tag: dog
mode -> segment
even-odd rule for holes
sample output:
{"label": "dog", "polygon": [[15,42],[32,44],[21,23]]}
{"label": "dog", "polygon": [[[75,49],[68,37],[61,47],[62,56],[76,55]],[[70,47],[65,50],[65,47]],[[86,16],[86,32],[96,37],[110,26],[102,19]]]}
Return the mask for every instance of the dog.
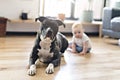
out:
{"label": "dog", "polygon": [[[43,63],[48,65],[46,69],[46,73],[48,74],[52,74],[54,71],[54,67],[55,67],[59,66],[61,61],[61,57],[62,53],[64,53],[68,46],[68,41],[64,35],[57,30],[59,30],[59,26],[64,26],[65,28],[65,24],[62,21],[48,18],[46,17],[39,17],[34,20],[37,21],[39,20],[41,23],[41,28],[39,33],[38,31],[36,38],[34,46],[33,45],[32,51],[29,58],[29,64],[28,75],[32,76],[36,74],[36,67],[35,63],[38,58],[39,60],[39,61]],[[44,42],[48,42],[51,44],[45,46],[49,46],[49,49],[47,48],[48,51],[45,51],[43,46],[43,49],[41,45],[42,44],[46,43]]]}

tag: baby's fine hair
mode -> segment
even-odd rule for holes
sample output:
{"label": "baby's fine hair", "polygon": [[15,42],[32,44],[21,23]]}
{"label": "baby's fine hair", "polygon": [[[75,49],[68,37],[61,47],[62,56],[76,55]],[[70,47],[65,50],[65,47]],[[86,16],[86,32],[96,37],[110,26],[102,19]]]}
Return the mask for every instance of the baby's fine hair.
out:
{"label": "baby's fine hair", "polygon": [[82,25],[79,23],[74,23],[72,26],[72,30],[75,28],[80,28],[78,29],[82,30]]}

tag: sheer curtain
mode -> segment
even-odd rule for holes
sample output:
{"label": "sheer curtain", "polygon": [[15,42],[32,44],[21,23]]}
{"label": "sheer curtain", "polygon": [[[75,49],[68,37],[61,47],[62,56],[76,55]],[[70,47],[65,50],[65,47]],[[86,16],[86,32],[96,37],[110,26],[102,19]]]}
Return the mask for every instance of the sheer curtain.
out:
{"label": "sheer curtain", "polygon": [[[41,15],[53,17],[57,17],[58,15],[58,13],[64,13],[67,18],[70,18],[72,16],[74,18],[79,18],[83,10],[84,10],[88,8],[88,2],[87,0],[40,0],[40,12],[39,14]],[[104,0],[93,0],[93,4],[92,9],[94,11],[93,14],[94,19],[101,19],[102,17],[102,11],[104,4]],[[43,4],[43,3],[44,3],[44,7]],[[45,2],[41,2],[43,1]],[[72,5],[73,4],[75,5]]]}

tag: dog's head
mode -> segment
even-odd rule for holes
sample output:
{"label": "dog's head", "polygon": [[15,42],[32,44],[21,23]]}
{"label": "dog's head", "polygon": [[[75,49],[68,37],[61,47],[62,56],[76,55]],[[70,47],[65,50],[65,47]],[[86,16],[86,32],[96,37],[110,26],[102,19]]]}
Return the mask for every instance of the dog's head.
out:
{"label": "dog's head", "polygon": [[59,26],[63,25],[65,28],[65,25],[62,21],[58,20],[49,19],[45,17],[40,17],[36,18],[36,22],[38,20],[42,23],[41,26],[41,36],[40,37],[42,40],[46,38],[49,38],[53,41],[55,38],[59,28]]}

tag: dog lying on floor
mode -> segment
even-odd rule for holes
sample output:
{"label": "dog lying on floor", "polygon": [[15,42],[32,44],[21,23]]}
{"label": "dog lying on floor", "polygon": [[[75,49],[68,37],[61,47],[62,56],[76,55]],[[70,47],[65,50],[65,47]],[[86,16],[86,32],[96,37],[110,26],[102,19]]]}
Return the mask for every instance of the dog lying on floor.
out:
{"label": "dog lying on floor", "polygon": [[[48,64],[47,68],[46,69],[46,73],[49,74],[50,74],[54,72],[54,67],[59,66],[61,61],[61,57],[62,53],[64,53],[68,46],[68,42],[65,36],[59,32],[58,33],[59,26],[62,26],[62,24],[65,28],[65,24],[62,21],[58,20],[49,19],[45,17],[38,17],[40,18],[36,18],[36,22],[38,20],[42,23],[40,33],[37,33],[36,40],[31,53],[30,56],[29,61],[29,65],[30,67],[28,71],[28,75],[32,76],[36,74],[36,67],[35,63],[38,58],[39,60],[39,61],[43,63]],[[43,46],[45,45],[48,47]],[[45,43],[46,42],[48,43]]]}

